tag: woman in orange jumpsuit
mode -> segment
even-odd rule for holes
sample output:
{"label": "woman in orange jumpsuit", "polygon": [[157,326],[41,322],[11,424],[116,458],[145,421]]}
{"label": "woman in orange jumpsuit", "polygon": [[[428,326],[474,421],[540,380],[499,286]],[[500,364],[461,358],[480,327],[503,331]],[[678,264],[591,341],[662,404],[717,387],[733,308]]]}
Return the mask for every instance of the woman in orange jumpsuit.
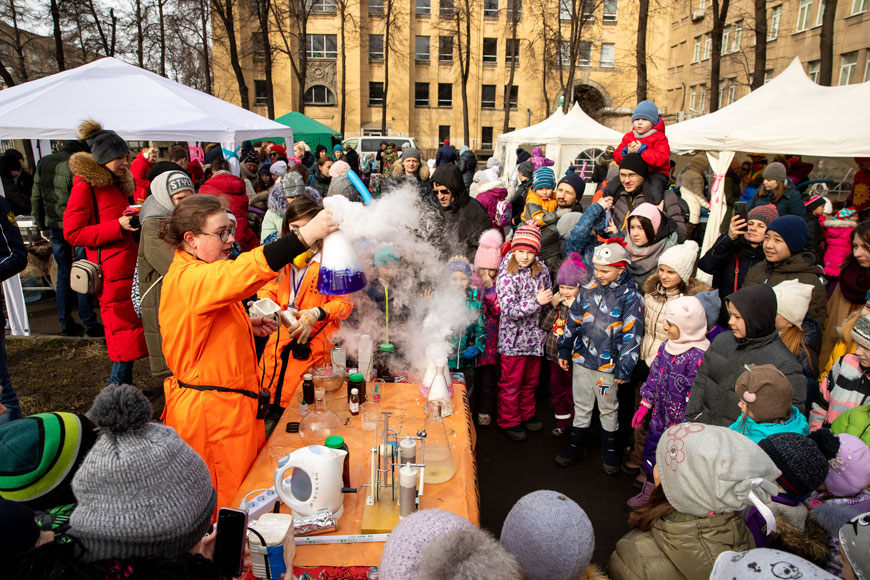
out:
{"label": "woman in orange jumpsuit", "polygon": [[[259,298],[270,298],[284,309],[296,307],[299,324],[290,334],[282,328],[270,337],[262,356],[263,386],[269,388],[276,403],[283,407],[291,403],[292,398],[308,368],[327,365],[331,359],[331,337],[352,311],[353,303],[349,295],[330,296],[321,294],[317,291],[320,257],[318,244],[309,249],[309,253],[301,256],[286,266],[278,277],[264,286],[258,293]],[[281,234],[285,235],[306,225],[322,211],[317,202],[306,196],[298,196],[290,202],[285,214]],[[308,345],[311,350],[301,349],[297,345]],[[296,345],[289,346],[294,338]]]}
{"label": "woman in orange jumpsuit", "polygon": [[278,324],[270,320],[250,319],[241,301],[253,295],[266,283],[274,279],[283,268],[330,232],[337,229],[328,211],[322,212],[304,226],[273,243],[244,253],[233,262],[228,259],[234,231],[223,201],[212,196],[194,195],[182,201],[161,226],[159,237],[176,248],[172,264],[163,280],[159,314],[163,351],[172,374],[164,383],[166,402],[163,418],[204,460],[209,468],[218,498],[217,507],[229,507],[234,496],[265,441],[264,426],[257,413],[261,388],[253,337],[267,335],[277,330]]}

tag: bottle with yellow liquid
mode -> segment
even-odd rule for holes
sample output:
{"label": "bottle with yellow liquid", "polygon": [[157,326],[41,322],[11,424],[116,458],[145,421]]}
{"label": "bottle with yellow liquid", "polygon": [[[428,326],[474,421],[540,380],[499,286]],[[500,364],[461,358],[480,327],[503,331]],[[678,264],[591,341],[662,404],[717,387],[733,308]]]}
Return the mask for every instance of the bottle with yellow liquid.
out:
{"label": "bottle with yellow liquid", "polygon": [[425,442],[425,468],[424,483],[429,484],[439,484],[449,481],[456,473],[445,425],[442,418],[440,401],[429,401],[427,408],[428,412],[425,424],[426,437]]}

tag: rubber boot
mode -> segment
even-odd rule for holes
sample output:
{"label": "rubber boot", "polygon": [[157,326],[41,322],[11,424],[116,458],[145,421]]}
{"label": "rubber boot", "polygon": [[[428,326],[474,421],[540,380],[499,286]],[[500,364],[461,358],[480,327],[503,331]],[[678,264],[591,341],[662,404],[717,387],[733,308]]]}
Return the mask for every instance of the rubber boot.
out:
{"label": "rubber boot", "polygon": [[613,432],[602,430],[601,440],[603,468],[605,474],[613,476],[618,475],[620,471],[619,458],[617,448],[617,432]]}
{"label": "rubber boot", "polygon": [[644,505],[648,502],[650,496],[655,487],[654,483],[648,480],[644,482],[641,492],[631,498],[627,502],[628,509],[636,509]]}
{"label": "rubber boot", "polygon": [[571,427],[571,441],[569,447],[556,456],[555,463],[561,467],[569,467],[576,464],[586,457],[587,453],[586,443],[588,435],[589,428]]}

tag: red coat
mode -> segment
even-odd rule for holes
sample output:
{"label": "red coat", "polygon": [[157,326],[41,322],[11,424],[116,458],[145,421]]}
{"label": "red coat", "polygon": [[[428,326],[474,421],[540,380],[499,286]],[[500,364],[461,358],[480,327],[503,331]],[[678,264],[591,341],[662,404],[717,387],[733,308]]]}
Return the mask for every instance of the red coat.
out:
{"label": "red coat", "polygon": [[150,182],[147,178],[148,172],[153,168],[153,164],[140,152],[132,162],[130,166],[130,171],[134,179],[136,187],[134,197],[135,203],[141,203],[150,193]]}
{"label": "red coat", "polygon": [[638,139],[632,130],[625,134],[613,155],[615,163],[620,163],[627,152],[628,143],[638,140],[644,145],[640,154],[642,158],[647,164],[651,173],[660,173],[669,178],[670,172],[670,147],[665,131],[664,121],[660,119],[659,123],[654,126],[655,133],[642,139]]}
{"label": "red coat", "polygon": [[[137,261],[138,245],[131,232],[122,229],[118,220],[129,205],[128,196],[136,190],[133,178],[129,171],[118,183],[106,168],[98,164],[90,153],[76,153],[70,158],[69,165],[74,176],[73,185],[63,218],[65,239],[72,245],[85,247],[88,259],[95,262],[99,260],[103,274],[103,284],[99,299],[109,357],[114,362],[132,361],[148,355],[142,324],[133,307],[131,296],[134,271]],[[93,186],[99,213],[99,225],[95,219],[91,186]]]}
{"label": "red coat", "polygon": [[235,238],[245,252],[259,246],[259,241],[255,233],[248,227],[247,218],[247,212],[249,201],[247,196],[245,182],[240,178],[225,172],[216,174],[205,182],[199,189],[199,193],[216,196],[223,196],[227,199],[229,208],[235,217],[237,222]]}

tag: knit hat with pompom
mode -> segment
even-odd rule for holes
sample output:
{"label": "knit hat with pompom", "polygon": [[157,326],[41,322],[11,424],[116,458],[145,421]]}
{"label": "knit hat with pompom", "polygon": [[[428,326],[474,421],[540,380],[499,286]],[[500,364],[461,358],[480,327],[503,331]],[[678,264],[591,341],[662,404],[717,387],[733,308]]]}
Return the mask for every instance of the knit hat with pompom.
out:
{"label": "knit hat with pompom", "polygon": [[181,439],[173,428],[150,422],[152,410],[148,399],[132,385],[108,385],[95,399],[88,416],[102,433],[74,477],[72,487],[78,503],[70,518],[70,534],[82,542],[87,551],[86,560],[91,561],[113,558],[147,557],[174,557],[188,552],[204,536],[216,505],[216,496],[207,467],[198,454]]}
{"label": "knit hat with pompom", "polygon": [[556,279],[558,285],[562,286],[579,287],[585,285],[589,279],[589,274],[578,253],[572,252],[559,268]]}
{"label": "knit hat with pompom", "polygon": [[486,231],[481,235],[478,248],[475,254],[474,263],[474,268],[498,269],[500,265],[502,258],[501,246],[503,242],[503,237],[499,230],[495,229],[491,229]]}
{"label": "knit hat with pompom", "polygon": [[119,136],[116,132],[103,129],[101,125],[96,121],[92,120],[86,120],[79,126],[78,135],[80,139],[86,141],[96,162],[101,165],[130,153],[130,149],[126,141]]}
{"label": "knit hat with pompom", "polygon": [[441,535],[458,530],[474,528],[472,524],[463,518],[451,512],[432,508],[418,511],[403,519],[393,530],[385,545],[380,564],[379,579],[384,580],[406,580],[419,577],[416,575],[425,548]]}

